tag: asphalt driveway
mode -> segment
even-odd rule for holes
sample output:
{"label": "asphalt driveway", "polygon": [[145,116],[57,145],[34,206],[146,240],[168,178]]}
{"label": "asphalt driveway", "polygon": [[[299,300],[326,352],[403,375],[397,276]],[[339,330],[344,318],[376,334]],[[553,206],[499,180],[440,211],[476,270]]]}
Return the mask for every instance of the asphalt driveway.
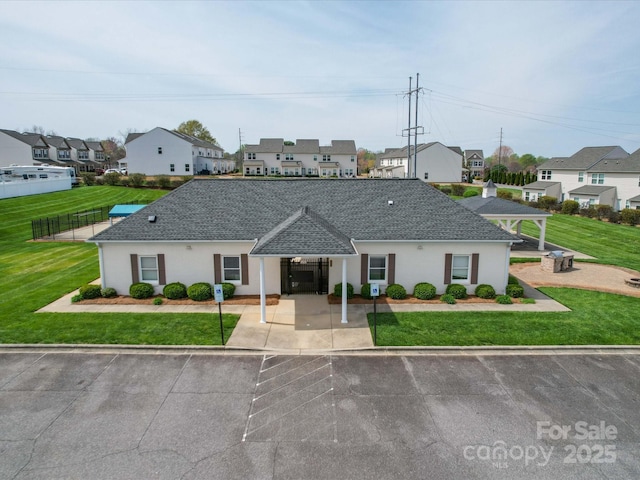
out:
{"label": "asphalt driveway", "polygon": [[43,353],[0,353],[0,479],[340,479],[462,479],[558,479],[624,479],[640,477],[640,355],[620,354],[342,356],[93,354]]}

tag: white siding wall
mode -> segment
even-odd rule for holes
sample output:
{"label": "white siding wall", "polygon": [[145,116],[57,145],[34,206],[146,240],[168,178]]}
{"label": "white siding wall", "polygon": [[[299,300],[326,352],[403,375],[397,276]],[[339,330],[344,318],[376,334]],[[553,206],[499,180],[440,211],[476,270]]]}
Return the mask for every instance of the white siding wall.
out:
{"label": "white siding wall", "polygon": [[[448,243],[401,242],[391,243],[355,242],[356,249],[360,254],[379,255],[395,254],[395,282],[404,286],[409,295],[413,293],[413,289],[417,283],[426,282],[432,283],[436,288],[439,294],[444,293],[446,286],[444,282],[445,260],[445,253],[467,255],[479,253],[478,282],[492,285],[499,294],[504,293],[508,276],[508,268],[509,248],[507,244],[487,243]],[[360,293],[361,281],[361,256],[349,258],[347,262],[348,276],[348,282],[352,284],[356,293]],[[341,282],[342,269],[342,259],[333,259],[329,272],[329,291],[332,292],[335,284]],[[473,293],[476,284],[472,285],[467,284],[468,293]],[[380,285],[383,293],[386,285]],[[422,245],[422,249],[417,248]]]}
{"label": "white siding wall", "polygon": [[[176,136],[160,128],[156,128],[133,140],[126,145],[127,155],[123,160],[127,163],[129,173],[143,173],[150,175],[166,174],[179,176],[184,175],[194,175],[192,145]],[[175,164],[175,172],[170,172],[170,164]],[[190,165],[189,172],[185,168],[185,163]],[[162,154],[158,153],[158,147],[162,147]]]}
{"label": "white siding wall", "polygon": [[0,166],[8,166],[12,164],[23,165],[31,165],[34,163],[32,149],[29,145],[14,138],[0,131]]}
{"label": "white siding wall", "polygon": [[615,185],[617,192],[617,198],[614,202],[614,208],[618,208],[623,209],[630,198],[640,195],[640,172],[630,173],[613,173],[607,172],[605,175],[604,185]]}
{"label": "white siding wall", "polygon": [[[444,183],[461,182],[463,161],[462,155],[458,154],[440,143],[436,143],[430,147],[418,152],[417,156],[416,177],[427,182]],[[425,173],[428,173],[428,179],[425,179]],[[414,162],[412,157],[411,162]]]}
{"label": "white siding wall", "polygon": [[[413,242],[378,243],[360,242],[356,244],[358,252],[373,255],[395,254],[395,282],[404,286],[410,295],[416,283],[429,282],[436,286],[438,293],[443,293],[446,287],[444,282],[445,254],[479,254],[478,282],[492,285],[498,293],[504,293],[507,281],[508,259],[508,248],[507,244],[485,243],[452,243],[448,244]],[[213,255],[217,253],[223,255],[239,255],[250,251],[254,242],[216,243],[142,243],[102,244],[104,286],[115,288],[119,293],[127,295],[132,282],[130,256],[165,254],[166,283],[179,281],[188,286],[197,282],[214,283],[214,272]],[[265,257],[266,294],[280,293],[280,257]],[[236,285],[236,293],[240,295],[259,294],[259,258],[249,257],[249,285]],[[348,280],[359,294],[361,283],[361,256],[347,259]],[[329,292],[342,278],[342,258],[331,258],[329,273]],[[467,285],[469,293],[473,293],[475,285]],[[163,286],[156,286],[157,293],[161,293]],[[382,285],[383,292],[387,285]]]}
{"label": "white siding wall", "polygon": [[[116,289],[119,294],[127,295],[132,281],[130,255],[135,253],[139,256],[165,254],[165,270],[167,283],[181,282],[188,286],[194,283],[203,282],[214,283],[214,254],[238,256],[249,251],[253,246],[253,242],[215,243],[182,243],[143,242],[118,244],[106,243],[102,244],[104,285]],[[280,293],[280,258],[265,258],[266,282],[266,290],[268,294]],[[259,258],[248,257],[249,269],[249,285],[236,285],[236,294],[241,295],[258,294],[260,290],[259,281]],[[155,287],[157,293],[161,293],[164,286],[160,285]]]}

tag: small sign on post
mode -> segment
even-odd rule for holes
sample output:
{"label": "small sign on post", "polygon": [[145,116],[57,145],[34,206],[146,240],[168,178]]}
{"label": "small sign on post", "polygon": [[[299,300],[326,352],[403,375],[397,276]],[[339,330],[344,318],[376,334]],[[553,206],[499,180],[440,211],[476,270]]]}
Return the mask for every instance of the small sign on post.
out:
{"label": "small sign on post", "polygon": [[379,290],[379,284],[370,284],[370,294],[373,298],[374,312],[374,346],[377,346],[377,317],[376,304],[376,300],[380,293]]}
{"label": "small sign on post", "polygon": [[213,286],[214,300],[218,303],[219,311],[219,320],[220,326],[221,340],[223,347],[225,344],[223,326],[222,315],[221,310],[221,306],[224,299],[223,289],[221,284],[216,284]]}

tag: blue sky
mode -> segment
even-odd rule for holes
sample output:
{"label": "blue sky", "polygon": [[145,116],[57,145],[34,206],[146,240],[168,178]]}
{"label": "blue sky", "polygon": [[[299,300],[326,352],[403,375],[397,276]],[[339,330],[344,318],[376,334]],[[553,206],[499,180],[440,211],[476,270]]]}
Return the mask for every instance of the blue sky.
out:
{"label": "blue sky", "polygon": [[501,127],[504,143],[521,155],[568,156],[585,146],[620,145],[631,153],[640,147],[640,28],[640,2],[327,2],[57,2],[1,1],[0,6],[0,128],[21,130],[36,125],[65,136],[106,138],[131,130],[145,131],[158,126],[175,129],[183,120],[199,119],[227,151],[238,149],[240,128],[243,143],[257,143],[261,137],[317,138],[325,145],[333,139],[354,139],[357,146],[375,151],[407,144],[401,130],[407,127],[407,91],[410,77],[420,73],[419,124],[425,127],[421,142],[437,141],[467,149],[482,149],[488,157],[499,145]]}

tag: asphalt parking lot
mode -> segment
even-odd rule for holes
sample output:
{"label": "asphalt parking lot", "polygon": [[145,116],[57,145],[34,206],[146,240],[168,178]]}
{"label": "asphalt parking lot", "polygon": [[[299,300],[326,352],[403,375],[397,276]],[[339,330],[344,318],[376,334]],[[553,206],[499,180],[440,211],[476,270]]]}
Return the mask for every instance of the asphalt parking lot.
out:
{"label": "asphalt parking lot", "polygon": [[50,353],[0,353],[0,479],[409,479],[625,479],[640,478],[640,356],[627,354],[451,355],[365,356],[197,355]]}

